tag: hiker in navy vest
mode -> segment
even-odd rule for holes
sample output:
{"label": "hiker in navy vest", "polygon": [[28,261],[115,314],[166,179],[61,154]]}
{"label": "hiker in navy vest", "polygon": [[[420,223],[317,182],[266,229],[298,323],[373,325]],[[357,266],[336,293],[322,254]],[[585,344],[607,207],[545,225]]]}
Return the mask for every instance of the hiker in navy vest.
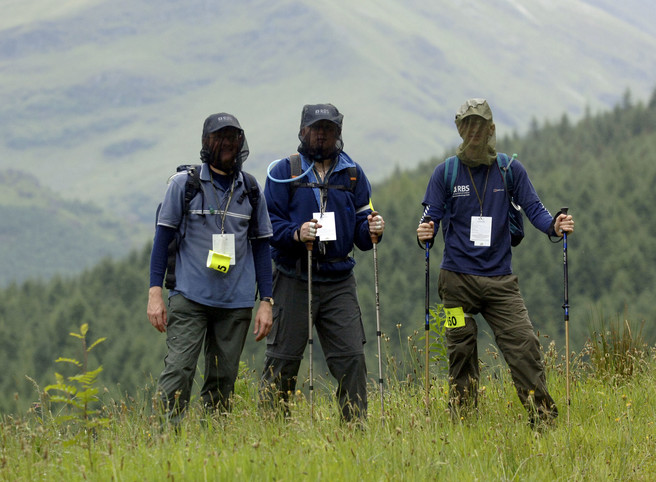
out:
{"label": "hiker in navy vest", "polygon": [[[342,115],[332,104],[304,105],[300,125],[298,154],[283,159],[272,168],[265,185],[265,194],[273,228],[272,255],[275,263],[274,276],[274,324],[267,340],[266,360],[261,380],[261,399],[266,403],[282,402],[284,413],[289,414],[288,396],[295,393],[298,372],[308,340],[308,246],[312,251],[312,317],[330,372],[338,384],[336,395],[343,421],[364,420],[367,410],[367,373],[363,346],[366,341],[356,291],[356,282],[353,272],[355,261],[350,255],[355,245],[361,250],[369,250],[373,247],[371,235],[383,236],[384,220],[380,215],[372,215],[370,184],[361,167],[342,150]],[[293,176],[297,182],[288,182]]]}
{"label": "hiker in navy vest", "polygon": [[[517,160],[510,161],[506,155],[496,152],[495,126],[490,107],[484,99],[470,99],[456,112],[455,123],[463,142],[457,149],[456,156],[435,167],[423,200],[424,215],[416,231],[420,243],[433,242],[439,222],[443,223],[444,252],[438,282],[438,292],[449,318],[446,332],[451,390],[449,404],[453,417],[459,419],[476,406],[479,376],[477,344],[477,324],[473,316],[480,313],[492,329],[497,343],[509,367],[519,398],[528,411],[532,427],[552,422],[558,414],[556,406],[547,389],[540,347],[519,289],[518,280],[511,270],[511,235],[509,223],[510,198],[505,179],[512,179],[512,197],[536,228],[559,241],[564,232],[572,233],[575,225],[571,216],[559,213],[553,217],[542,204],[522,164]],[[454,166],[458,168],[453,180],[448,180]],[[504,179],[502,166],[511,170]],[[430,216],[431,222],[425,222],[425,216]]]}
{"label": "hiker in navy vest", "polygon": [[[168,352],[165,359],[165,367],[159,378],[158,389],[169,421],[175,425],[179,422],[189,401],[196,366],[204,340],[205,370],[201,399],[206,409],[230,410],[230,399],[238,372],[239,361],[249,328],[257,290],[261,297],[255,320],[254,335],[258,342],[269,333],[272,323],[272,275],[270,245],[271,227],[264,196],[253,177],[242,171],[242,165],[249,153],[245,135],[237,119],[228,113],[210,115],[203,125],[199,186],[186,207],[185,197],[192,174],[185,169],[171,178],[159,214],[150,265],[150,284],[147,312],[151,324],[160,332],[166,332]],[[167,278],[168,305],[163,301],[162,289],[165,273]],[[257,203],[253,203],[247,190],[249,181],[254,185]],[[175,241],[173,267],[168,260],[167,249]],[[172,273],[175,278],[169,283]]]}

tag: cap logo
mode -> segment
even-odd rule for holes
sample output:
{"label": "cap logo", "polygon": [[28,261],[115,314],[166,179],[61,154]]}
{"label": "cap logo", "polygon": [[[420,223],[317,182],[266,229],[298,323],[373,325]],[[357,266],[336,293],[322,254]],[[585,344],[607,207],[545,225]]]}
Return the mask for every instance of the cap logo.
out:
{"label": "cap logo", "polygon": [[316,115],[321,114],[330,115],[330,113],[329,109],[316,109],[315,112]]}
{"label": "cap logo", "polygon": [[216,120],[220,122],[221,121],[231,121],[232,119],[232,117],[224,116],[220,117],[216,117],[218,118]]}

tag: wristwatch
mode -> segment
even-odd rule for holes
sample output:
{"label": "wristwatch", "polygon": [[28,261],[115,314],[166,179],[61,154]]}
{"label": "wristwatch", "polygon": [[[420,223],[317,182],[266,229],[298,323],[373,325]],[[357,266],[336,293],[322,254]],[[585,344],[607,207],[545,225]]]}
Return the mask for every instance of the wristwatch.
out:
{"label": "wristwatch", "polygon": [[271,297],[263,297],[259,300],[262,302],[266,302],[270,303],[273,308],[274,304],[274,299]]}

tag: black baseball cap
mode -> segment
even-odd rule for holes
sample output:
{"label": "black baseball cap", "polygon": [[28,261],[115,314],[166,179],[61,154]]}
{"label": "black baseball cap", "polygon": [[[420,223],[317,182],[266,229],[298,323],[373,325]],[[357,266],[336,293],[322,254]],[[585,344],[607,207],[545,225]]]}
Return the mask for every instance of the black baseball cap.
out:
{"label": "black baseball cap", "polygon": [[230,114],[226,113],[220,113],[211,115],[205,120],[203,128],[203,132],[202,137],[205,138],[210,134],[219,130],[226,127],[233,127],[238,129],[243,132],[243,131],[237,118]]}
{"label": "black baseball cap", "polygon": [[343,116],[333,104],[314,104],[312,105],[306,105],[303,107],[301,121],[301,129],[309,126],[321,120],[327,120],[336,124],[341,132]]}

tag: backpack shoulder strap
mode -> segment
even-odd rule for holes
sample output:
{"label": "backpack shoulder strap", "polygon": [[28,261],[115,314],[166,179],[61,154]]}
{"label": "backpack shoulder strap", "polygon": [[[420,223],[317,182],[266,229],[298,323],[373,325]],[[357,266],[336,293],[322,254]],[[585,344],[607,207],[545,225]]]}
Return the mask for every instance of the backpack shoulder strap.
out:
{"label": "backpack shoulder strap", "polygon": [[245,193],[242,198],[247,195],[252,208],[252,213],[249,222],[250,230],[252,236],[257,237],[259,236],[259,229],[257,213],[257,209],[260,197],[260,192],[255,177],[249,173],[242,171]]}
{"label": "backpack shoulder strap", "polygon": [[348,173],[350,181],[350,184],[349,191],[354,193],[357,182],[357,167],[355,166],[351,166],[349,167],[348,168]]}
{"label": "backpack shoulder strap", "polygon": [[[348,190],[350,192],[354,192],[357,184],[357,166],[351,166],[347,168],[349,180],[349,186],[335,185],[322,185],[310,182],[294,181],[291,182],[291,195],[292,197],[298,187],[314,187],[332,189]],[[289,156],[290,164],[290,176],[293,180],[302,174],[302,162],[299,153]]]}
{"label": "backpack shoulder strap", "polygon": [[291,178],[295,178],[299,176],[302,172],[301,159],[300,155],[297,153],[289,156],[291,172]]}
{"label": "backpack shoulder strap", "polygon": [[200,190],[200,177],[201,165],[183,165],[178,167],[178,172],[186,169],[188,176],[185,185],[184,208],[183,213],[188,213],[190,209],[190,205],[191,201]]}
{"label": "backpack shoulder strap", "polygon": [[[175,288],[176,282],[175,270],[176,264],[176,256],[180,241],[180,236],[184,237],[186,233],[186,228],[189,210],[191,201],[201,189],[200,186],[200,177],[201,165],[179,165],[175,171],[180,172],[187,171],[187,178],[185,182],[184,201],[183,209],[184,227],[179,234],[176,235],[167,248],[167,268],[165,278],[165,287],[170,290]],[[157,215],[159,215],[160,204]]]}
{"label": "backpack shoulder strap", "polygon": [[242,171],[244,181],[245,195],[247,195],[250,203],[254,210],[257,206],[259,201],[260,193],[255,177],[251,174],[244,171]]}
{"label": "backpack shoulder strap", "polygon": [[446,159],[445,164],[444,179],[445,187],[449,186],[448,187],[448,192],[447,196],[450,197],[452,196],[459,165],[459,160],[457,156],[453,156]]}
{"label": "backpack shoulder strap", "polygon": [[450,220],[453,200],[453,191],[457,175],[460,162],[456,155],[446,159],[444,163],[445,164],[444,177],[444,185],[447,192],[444,203],[444,215],[441,221],[443,236],[446,236],[446,233],[450,224]]}
{"label": "backpack shoulder strap", "polygon": [[[302,166],[300,154],[296,153],[289,156],[290,166],[290,178],[294,179],[298,178],[302,173]],[[290,183],[290,198],[293,197],[297,189],[301,184],[300,180],[295,180]]]}
{"label": "backpack shoulder strap", "polygon": [[514,188],[513,175],[511,167],[512,162],[517,158],[517,154],[513,154],[512,158],[509,159],[507,155],[503,153],[499,153],[497,156],[497,164],[499,168],[510,199],[513,200]]}

